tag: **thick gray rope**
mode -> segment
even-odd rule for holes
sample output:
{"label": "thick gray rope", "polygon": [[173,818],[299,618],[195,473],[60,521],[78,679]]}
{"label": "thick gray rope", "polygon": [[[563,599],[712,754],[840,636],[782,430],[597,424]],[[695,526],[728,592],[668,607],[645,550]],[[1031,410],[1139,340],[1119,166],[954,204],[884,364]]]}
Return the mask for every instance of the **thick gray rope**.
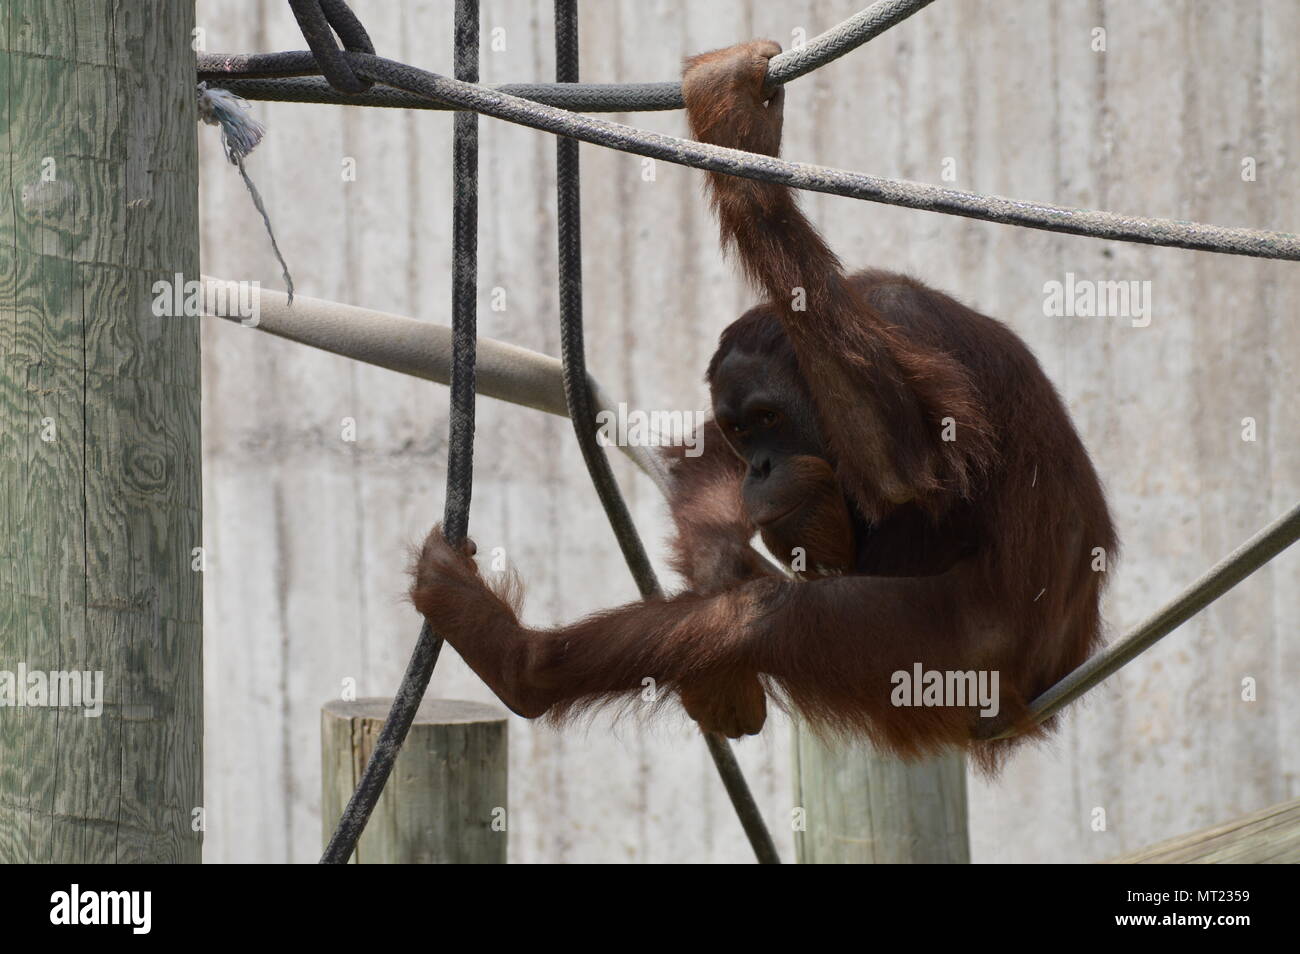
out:
{"label": "thick gray rope", "polygon": [[[1225,227],[1179,220],[1151,218],[1023,201],[992,195],[984,195],[795,162],[677,138],[555,108],[367,54],[348,53],[357,74],[462,109],[470,110],[547,132],[674,163],[824,193],[1000,223],[1088,237],[1274,259],[1300,260],[1300,236],[1284,232]],[[305,70],[315,68],[310,52],[273,54]]]}
{"label": "thick gray rope", "polygon": [[767,81],[769,86],[782,85],[817,69],[850,52],[906,19],[930,4],[934,0],[881,0],[797,48],[782,52],[769,62]]}
{"label": "thick gray rope", "polygon": [[[357,94],[340,93],[325,80],[316,76],[316,66],[304,70],[281,59],[285,54],[255,54],[231,56],[199,54],[199,78],[222,79],[222,86],[247,99],[373,106],[399,108],[456,109],[398,89],[381,87]],[[784,84],[839,58],[930,4],[934,0],[882,0],[800,46],[774,57],[769,66],[769,82]],[[683,109],[680,81],[674,82],[611,84],[508,84],[492,88],[504,93],[566,109],[590,112],[634,112]],[[242,78],[229,79],[233,71]]]}

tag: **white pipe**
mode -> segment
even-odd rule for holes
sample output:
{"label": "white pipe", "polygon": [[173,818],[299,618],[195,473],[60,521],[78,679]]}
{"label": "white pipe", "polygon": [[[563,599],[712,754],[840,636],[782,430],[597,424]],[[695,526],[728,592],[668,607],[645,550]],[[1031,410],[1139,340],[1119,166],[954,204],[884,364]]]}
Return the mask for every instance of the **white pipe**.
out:
{"label": "white pipe", "polygon": [[[266,289],[257,289],[257,330],[359,361],[445,385],[449,383],[452,351],[452,328],[402,316],[296,295],[290,307],[284,293]],[[480,394],[567,418],[560,360],[556,358],[493,339],[477,338],[476,387]],[[203,280],[204,315],[242,323],[238,296],[227,293],[236,284],[204,275]],[[620,449],[668,495],[668,475],[662,457],[649,447],[620,445]],[[589,374],[595,407],[616,413],[617,406]]]}

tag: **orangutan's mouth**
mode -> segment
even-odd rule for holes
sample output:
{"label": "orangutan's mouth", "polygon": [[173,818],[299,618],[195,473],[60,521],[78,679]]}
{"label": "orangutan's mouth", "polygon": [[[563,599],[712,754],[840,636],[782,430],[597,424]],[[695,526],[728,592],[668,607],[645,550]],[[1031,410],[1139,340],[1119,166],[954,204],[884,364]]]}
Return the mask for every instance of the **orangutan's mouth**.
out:
{"label": "orangutan's mouth", "polygon": [[768,528],[784,520],[801,508],[801,504],[797,502],[773,515],[764,515],[760,518],[755,516],[754,520],[755,524],[761,528]]}

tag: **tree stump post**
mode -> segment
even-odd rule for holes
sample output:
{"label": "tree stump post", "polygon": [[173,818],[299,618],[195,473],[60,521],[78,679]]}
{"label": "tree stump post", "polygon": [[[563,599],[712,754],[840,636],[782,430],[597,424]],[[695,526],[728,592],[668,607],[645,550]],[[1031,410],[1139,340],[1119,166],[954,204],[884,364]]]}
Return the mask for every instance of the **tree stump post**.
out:
{"label": "tree stump post", "polygon": [[967,809],[965,760],[959,753],[910,764],[878,753],[866,743],[825,742],[803,725],[794,726],[794,782],[797,811],[801,812],[795,830],[798,863],[887,863],[968,864],[970,860]]}
{"label": "tree stump post", "polygon": [[[351,863],[496,864],[507,862],[507,714],[496,706],[459,700],[425,700],[421,705],[386,786],[357,847]],[[322,798],[323,844],[327,842],[371,752],[390,707],[391,698],[365,698],[353,702],[331,701],[322,708]]]}

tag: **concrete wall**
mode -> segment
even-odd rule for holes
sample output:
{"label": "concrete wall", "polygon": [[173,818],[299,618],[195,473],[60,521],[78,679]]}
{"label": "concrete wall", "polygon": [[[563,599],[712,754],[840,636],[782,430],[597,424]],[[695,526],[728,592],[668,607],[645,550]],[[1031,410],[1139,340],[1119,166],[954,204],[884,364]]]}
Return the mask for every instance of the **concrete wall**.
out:
{"label": "concrete wall", "polygon": [[[788,88],[787,157],[935,183],[951,157],[957,188],[1134,213],[1293,230],[1300,228],[1300,87],[1294,62],[1300,9],[1289,0],[1221,4],[1206,0],[942,0],[869,46]],[[361,695],[392,693],[420,623],[404,599],[406,550],[442,511],[447,392],[214,321],[204,331],[208,861],[312,861],[320,850],[318,708],[354,679]],[[1105,480],[1124,546],[1105,608],[1113,633],[1124,632],[1300,495],[1300,430],[1294,414],[1300,358],[1300,270],[1293,264],[1099,242],[811,195],[804,204],[847,261],[909,271],[1006,321],[1029,342],[1065,398]],[[1278,560],[1076,706],[1052,745],[1019,757],[996,783],[975,780],[971,792],[973,858],[985,862],[1097,860],[1298,795],[1300,549]],[[450,115],[257,103],[270,135],[248,165],[265,196],[301,293],[449,322]],[[718,251],[698,172],[661,163],[645,182],[640,158],[582,147],[589,364],[613,394],[656,409],[705,407],[701,372],[719,331],[752,299]],[[649,726],[604,721],[564,734],[512,720],[511,857],[515,862],[741,862],[751,857],[696,733],[683,717]],[[635,596],[565,421],[485,400],[480,403],[472,532],[482,549],[503,546],[529,585],[528,621],[557,622]],[[481,125],[481,333],[557,354],[552,138],[485,118]],[[685,54],[760,35],[789,44],[798,29],[811,36],[855,12],[856,0],[587,2],[583,6],[583,79],[601,81],[673,79]],[[207,128],[202,130],[204,270],[280,288],[279,271],[242,185]],[[451,0],[355,3],[382,54],[446,73],[451,69]],[[553,76],[551,4],[494,0],[483,5],[483,28],[504,30],[505,51],[483,50],[484,82],[541,80]],[[285,3],[198,0],[208,51],[301,49]],[[1152,322],[1043,316],[1043,284],[1069,272],[1086,279],[1151,281]],[[738,749],[786,857],[791,857],[788,729],[779,722]],[[665,516],[655,488],[619,458],[615,467],[655,558],[662,560]],[[491,698],[448,648],[430,691],[446,697]],[[682,114],[612,118],[685,136]],[[1245,677],[1258,680],[1258,702],[1239,700]],[[1256,159],[1257,181],[1242,181],[1242,157]],[[506,311],[489,309],[492,288],[505,289]],[[356,442],[341,439],[341,419],[356,419]],[[1106,52],[1091,50],[1093,28],[1106,29]],[[356,159],[356,181],[342,182],[344,157]],[[1243,418],[1255,420],[1258,440],[1243,441]]]}

